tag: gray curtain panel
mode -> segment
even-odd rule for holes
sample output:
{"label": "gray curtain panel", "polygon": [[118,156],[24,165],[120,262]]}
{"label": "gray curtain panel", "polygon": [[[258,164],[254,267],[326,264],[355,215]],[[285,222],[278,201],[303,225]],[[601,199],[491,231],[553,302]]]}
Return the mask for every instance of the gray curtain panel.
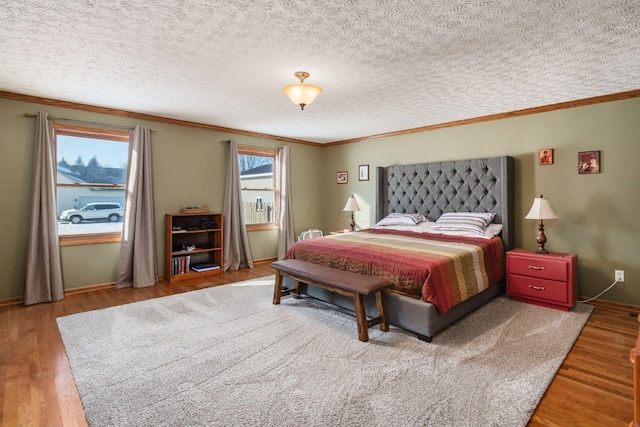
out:
{"label": "gray curtain panel", "polygon": [[158,281],[156,247],[151,154],[151,133],[149,128],[145,126],[137,126],[130,132],[129,155],[127,174],[127,184],[124,220],[119,260],[116,281],[116,288],[130,287],[141,288],[155,285]]}
{"label": "gray curtain panel", "polygon": [[243,214],[240,175],[238,159],[238,150],[236,140],[231,140],[229,144],[229,150],[225,191],[223,212],[224,222],[223,239],[224,257],[224,270],[237,270],[240,268],[253,268],[253,262],[248,240]]}
{"label": "gray curtain panel", "polygon": [[64,289],[62,276],[60,252],[57,224],[56,195],[56,174],[57,170],[55,152],[55,142],[52,122],[46,113],[38,112],[36,120],[36,135],[34,155],[34,172],[30,227],[25,280],[24,304],[29,305],[44,302],[58,301],[64,298]]}
{"label": "gray curtain panel", "polygon": [[284,146],[280,150],[280,216],[278,236],[278,259],[282,260],[291,246],[295,242],[294,237],[292,207],[290,193],[290,168],[289,163],[290,151],[288,146]]}

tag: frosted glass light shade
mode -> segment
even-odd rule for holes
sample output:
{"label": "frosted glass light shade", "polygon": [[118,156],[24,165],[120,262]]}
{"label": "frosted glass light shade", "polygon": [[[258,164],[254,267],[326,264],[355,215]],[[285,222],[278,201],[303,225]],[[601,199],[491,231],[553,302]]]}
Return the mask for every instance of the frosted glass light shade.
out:
{"label": "frosted glass light shade", "polygon": [[525,219],[547,220],[551,220],[558,219],[557,215],[551,206],[548,199],[544,198],[541,194],[539,198],[535,198],[532,206],[529,212],[525,217]]}
{"label": "frosted glass light shade", "polygon": [[302,71],[300,71],[293,74],[300,80],[300,83],[288,85],[283,87],[282,90],[289,98],[293,103],[299,105],[303,111],[305,106],[311,104],[322,91],[322,88],[318,86],[304,83],[304,80],[309,77],[309,73]]}
{"label": "frosted glass light shade", "polygon": [[288,85],[282,88],[282,90],[289,98],[294,104],[300,105],[302,110],[306,106],[312,103],[315,99],[322,91],[322,90],[319,86],[301,83],[297,84]]}

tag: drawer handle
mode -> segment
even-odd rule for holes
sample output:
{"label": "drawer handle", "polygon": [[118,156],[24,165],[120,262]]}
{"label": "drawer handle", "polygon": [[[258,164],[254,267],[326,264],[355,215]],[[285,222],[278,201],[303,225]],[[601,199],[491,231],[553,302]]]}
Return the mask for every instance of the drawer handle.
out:
{"label": "drawer handle", "polygon": [[527,286],[531,289],[544,291],[545,289],[546,288],[539,286],[529,285]]}
{"label": "drawer handle", "polygon": [[537,266],[533,266],[529,265],[528,268],[534,270],[545,270],[545,268],[543,267]]}

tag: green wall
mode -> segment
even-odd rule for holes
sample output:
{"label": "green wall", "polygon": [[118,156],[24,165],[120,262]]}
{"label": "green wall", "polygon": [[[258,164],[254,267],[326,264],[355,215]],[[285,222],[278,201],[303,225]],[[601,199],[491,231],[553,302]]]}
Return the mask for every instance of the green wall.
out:
{"label": "green wall", "polygon": [[[509,155],[515,158],[515,192],[516,246],[529,249],[536,249],[537,221],[523,219],[537,194],[545,194],[560,217],[558,221],[545,221],[546,247],[549,251],[577,253],[579,260],[579,291],[581,295],[594,296],[613,283],[615,269],[625,270],[625,283],[617,285],[602,298],[640,306],[640,168],[640,98],[619,101],[431,131],[323,148],[323,162],[325,166],[323,199],[328,213],[324,231],[346,228],[349,222],[349,215],[341,211],[349,195],[355,194],[363,211],[356,213],[357,228],[365,228],[375,222],[375,166],[382,166]],[[601,174],[578,175],[578,151],[601,150]],[[538,166],[538,151],[543,148],[554,148],[554,165]],[[360,164],[369,164],[371,168],[371,181],[357,181],[357,171]],[[349,171],[349,184],[335,185],[335,171]]]}
{"label": "green wall", "polygon": [[[602,298],[640,306],[640,198],[638,188],[640,173],[636,161],[640,156],[640,98],[632,99],[355,143],[325,147],[291,143],[291,181],[296,235],[309,228],[321,228],[326,233],[349,226],[349,214],[342,211],[348,195],[355,194],[363,211],[356,213],[357,227],[364,228],[375,223],[375,166],[510,155],[514,157],[516,169],[515,192],[516,238],[516,246],[535,250],[536,221],[523,220],[534,197],[542,192],[549,199],[561,219],[546,222],[547,248],[552,251],[578,253],[581,295],[595,295],[612,283],[614,269],[624,270],[626,282],[616,286]],[[144,124],[152,128],[158,267],[163,273],[163,214],[177,212],[181,206],[206,204],[212,211],[222,211],[228,139],[235,138],[240,145],[269,148],[284,145],[276,140],[241,136],[197,128],[144,121],[5,99],[0,99],[0,133],[2,202],[0,218],[4,224],[0,254],[4,267],[0,272],[0,300],[22,296],[29,217],[34,129],[34,120],[22,117],[23,112],[47,111],[55,116],[98,122],[127,125]],[[62,248],[63,273],[67,289],[114,281],[119,244],[103,244]],[[250,232],[249,239],[254,260],[275,257],[277,253],[277,233],[273,231]],[[601,149],[602,174],[578,175],[577,170],[577,152]],[[538,166],[537,153],[542,148],[554,148],[554,165]],[[370,181],[358,181],[358,165],[370,164]],[[348,171],[348,184],[335,184],[336,171]]]}
{"label": "green wall", "polygon": [[[35,119],[22,117],[23,113],[48,112],[54,116],[94,122],[132,126],[137,124],[149,126],[152,130],[152,154],[158,262],[159,274],[164,274],[164,213],[177,213],[181,206],[207,206],[212,211],[222,212],[229,139],[235,138],[239,144],[263,148],[274,148],[286,145],[277,140],[236,135],[199,128],[144,121],[0,98],[0,138],[2,201],[0,220],[5,225],[0,233],[0,257],[3,261],[3,267],[0,271],[0,300],[23,296],[25,266],[32,187],[32,162],[35,133]],[[322,224],[320,175],[322,170],[318,160],[322,148],[304,144],[288,144],[291,148],[292,197],[296,233]],[[119,244],[98,244],[61,248],[61,254],[65,289],[115,282]],[[251,232],[249,238],[253,258],[258,260],[277,256],[277,230]]]}

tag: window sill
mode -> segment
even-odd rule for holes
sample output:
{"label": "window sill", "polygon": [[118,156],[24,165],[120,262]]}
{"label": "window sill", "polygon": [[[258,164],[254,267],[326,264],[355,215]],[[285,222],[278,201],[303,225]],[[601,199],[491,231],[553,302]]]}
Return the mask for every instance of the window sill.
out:
{"label": "window sill", "polygon": [[248,232],[253,231],[273,230],[277,230],[279,225],[275,224],[248,224],[250,225],[246,225],[246,229]]}
{"label": "window sill", "polygon": [[112,243],[121,243],[122,233],[118,232],[116,233],[101,233],[77,235],[69,235],[59,236],[60,247],[95,244]]}

